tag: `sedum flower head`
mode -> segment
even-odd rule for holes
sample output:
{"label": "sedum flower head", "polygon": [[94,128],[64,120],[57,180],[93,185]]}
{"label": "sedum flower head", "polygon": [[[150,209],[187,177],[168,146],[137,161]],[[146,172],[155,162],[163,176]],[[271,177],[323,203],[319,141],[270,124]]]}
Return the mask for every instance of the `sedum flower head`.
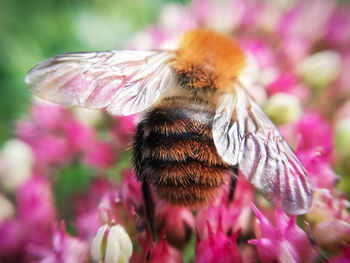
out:
{"label": "sedum flower head", "polygon": [[257,218],[257,227],[256,231],[257,239],[249,240],[249,243],[257,246],[259,257],[262,262],[312,262],[315,258],[317,254],[312,245],[307,234],[302,229],[297,226],[295,215],[289,218],[278,208],[276,212],[276,228],[253,204],[252,206]]}
{"label": "sedum flower head", "polygon": [[60,228],[54,230],[52,238],[52,251],[47,251],[43,257],[38,263],[50,263],[71,262],[83,262],[87,258],[88,252],[88,244],[78,238],[70,236],[66,232],[65,225],[66,224],[62,223]]}
{"label": "sedum flower head", "polygon": [[176,249],[167,243],[165,236],[161,232],[161,237],[159,242],[150,247],[148,243],[144,248],[145,253],[146,251],[145,260],[141,262],[153,263],[161,263],[165,262],[170,263],[182,263],[183,261],[181,253]]}
{"label": "sedum flower head", "polygon": [[208,236],[206,239],[201,240],[200,241],[198,237],[198,242],[196,248],[196,258],[195,263],[216,263],[220,257],[220,262],[233,262],[238,263],[242,262],[240,252],[236,243],[236,240],[240,232],[241,231],[237,231],[229,236],[223,231],[222,226],[221,218],[220,216],[216,233],[214,233],[209,222],[207,220]]}

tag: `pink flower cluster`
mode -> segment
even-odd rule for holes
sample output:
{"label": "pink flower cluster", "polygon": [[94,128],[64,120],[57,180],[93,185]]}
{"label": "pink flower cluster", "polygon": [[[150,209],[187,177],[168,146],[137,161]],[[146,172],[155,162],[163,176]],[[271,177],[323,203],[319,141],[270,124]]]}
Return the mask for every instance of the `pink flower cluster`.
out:
{"label": "pink flower cluster", "polygon": [[[96,257],[116,259],[118,255],[105,249],[118,240],[115,236],[107,237],[115,225],[122,225],[134,246],[130,262],[350,262],[350,224],[349,203],[346,198],[350,193],[350,122],[350,5],[331,0],[283,1],[228,0],[224,1],[204,0],[192,0],[186,7],[169,3],[164,7],[158,23],[137,34],[129,47],[144,49],[167,48],[185,31],[199,27],[209,28],[229,35],[238,40],[246,51],[254,55],[260,69],[255,98],[275,122],[306,168],[314,191],[312,207],[304,217],[289,216],[265,200],[239,175],[233,200],[229,198],[226,188],[205,208],[195,213],[188,208],[171,206],[162,202],[154,194],[156,241],[152,239],[147,222],[141,187],[130,168],[130,145],[135,129],[135,117],[112,118],[101,112],[84,113],[50,104],[34,103],[29,119],[18,121],[15,133],[17,142],[11,146],[23,149],[16,154],[6,148],[0,154],[0,204],[8,209],[0,210],[0,262],[93,262],[89,247],[101,224],[106,229],[97,248],[90,248],[98,252]],[[130,246],[126,246],[118,239],[120,250],[130,252]]]}

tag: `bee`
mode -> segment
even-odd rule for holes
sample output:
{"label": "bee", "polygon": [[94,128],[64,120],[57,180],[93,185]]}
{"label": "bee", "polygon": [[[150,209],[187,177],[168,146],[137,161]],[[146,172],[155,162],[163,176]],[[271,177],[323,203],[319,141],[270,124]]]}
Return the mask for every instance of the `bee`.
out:
{"label": "bee", "polygon": [[176,50],[139,51],[135,50],[74,53],[62,54],[42,62],[30,70],[26,77],[26,83],[35,95],[55,103],[95,109],[104,109],[112,115],[126,116],[138,113],[142,116],[138,125],[133,147],[133,162],[138,180],[142,182],[142,186],[148,218],[152,219],[153,204],[150,196],[153,189],[160,198],[173,204],[191,206],[201,206],[206,204],[226,182],[228,173],[232,174],[234,186],[237,170],[249,181],[269,200],[280,205],[285,212],[292,214],[301,214],[306,213],[311,204],[312,192],[305,169],[272,122],[254,100],[252,94],[252,82],[249,77],[252,67],[252,61],[234,40],[209,30],[194,30],[184,34]]}

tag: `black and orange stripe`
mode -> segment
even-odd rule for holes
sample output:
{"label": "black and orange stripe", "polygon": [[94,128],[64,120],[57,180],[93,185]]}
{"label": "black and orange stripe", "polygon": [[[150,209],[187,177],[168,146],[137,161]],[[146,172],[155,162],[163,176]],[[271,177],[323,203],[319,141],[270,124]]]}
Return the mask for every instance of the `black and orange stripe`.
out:
{"label": "black and orange stripe", "polygon": [[188,205],[197,206],[207,202],[212,198],[216,191],[223,183],[226,175],[230,169],[221,159],[218,155],[212,137],[212,124],[215,111],[214,106],[202,100],[179,97],[172,97],[163,100],[159,105],[148,112],[139,126],[133,149],[134,151],[134,164],[137,174],[138,180],[147,182],[153,186],[160,197],[174,204]]}

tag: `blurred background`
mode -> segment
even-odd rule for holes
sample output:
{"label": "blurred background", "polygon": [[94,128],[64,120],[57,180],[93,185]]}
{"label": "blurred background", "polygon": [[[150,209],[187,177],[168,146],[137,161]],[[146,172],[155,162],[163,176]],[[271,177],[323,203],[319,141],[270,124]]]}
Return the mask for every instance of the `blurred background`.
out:
{"label": "blurred background", "polygon": [[13,121],[27,114],[31,95],[25,86],[24,81],[25,75],[29,69],[40,61],[61,53],[79,51],[107,50],[124,48],[133,34],[156,20],[160,10],[167,2],[176,2],[185,3],[187,0],[118,0],[114,1],[106,0],[62,0],[58,1],[42,0],[31,1],[23,0],[0,0],[0,87],[1,91],[0,102],[0,146],[11,136],[13,129]]}

